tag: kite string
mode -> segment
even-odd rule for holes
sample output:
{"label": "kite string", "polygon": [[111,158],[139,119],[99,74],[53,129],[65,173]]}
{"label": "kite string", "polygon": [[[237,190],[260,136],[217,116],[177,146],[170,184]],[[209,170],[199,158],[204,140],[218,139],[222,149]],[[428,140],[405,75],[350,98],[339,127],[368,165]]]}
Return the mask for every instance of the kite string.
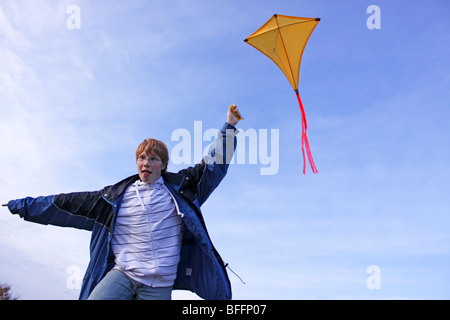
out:
{"label": "kite string", "polygon": [[296,90],[296,93],[300,108],[302,120],[302,143],[303,165],[303,173],[305,174],[306,167],[305,156],[305,147],[307,153],[309,162],[313,173],[318,173],[318,171],[315,165],[310,149],[309,142],[307,136],[307,125],[305,111],[299,95],[298,90]]}

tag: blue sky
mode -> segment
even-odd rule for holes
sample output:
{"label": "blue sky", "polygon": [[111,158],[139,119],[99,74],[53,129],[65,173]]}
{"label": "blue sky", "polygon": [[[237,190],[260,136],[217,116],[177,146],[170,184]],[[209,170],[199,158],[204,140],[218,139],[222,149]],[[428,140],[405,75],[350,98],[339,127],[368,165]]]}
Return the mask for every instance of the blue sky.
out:
{"label": "blue sky", "polygon": [[[236,102],[245,118],[238,126],[244,134],[248,130],[278,130],[279,167],[275,175],[261,175],[262,162],[231,165],[226,179],[202,207],[212,240],[226,262],[245,280],[245,286],[230,272],[235,299],[449,299],[450,189],[449,68],[449,23],[444,13],[450,9],[448,1],[278,1],[57,1],[0,1],[0,201],[72,191],[98,190],[136,172],[134,153],[138,144],[148,136],[164,140],[171,151],[178,143],[170,138],[176,129],[186,129],[195,144],[195,121],[201,121],[202,133],[211,128],[220,128],[226,119],[226,107]],[[0,282],[8,282],[22,299],[77,299],[79,291],[66,284],[78,269],[83,274],[89,259],[89,232],[26,223],[3,208],[0,217]],[[242,41],[275,14],[322,18],[305,48],[300,74],[300,90],[308,121],[308,138],[319,174],[302,173],[300,113],[295,95],[284,75],[269,59]],[[367,29],[368,6],[377,4],[381,13],[381,29]],[[80,10],[80,29],[67,29],[68,7],[75,4]],[[368,289],[368,266],[379,266],[380,289]],[[187,292],[174,292],[174,298],[193,298]],[[259,145],[246,143],[247,152],[259,151]],[[175,171],[187,166],[171,163],[169,169]]]}

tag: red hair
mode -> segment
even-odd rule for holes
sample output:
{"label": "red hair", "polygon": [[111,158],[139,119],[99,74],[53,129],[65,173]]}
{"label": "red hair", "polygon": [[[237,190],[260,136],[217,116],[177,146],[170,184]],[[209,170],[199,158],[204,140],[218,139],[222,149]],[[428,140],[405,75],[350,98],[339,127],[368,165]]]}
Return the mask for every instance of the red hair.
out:
{"label": "red hair", "polygon": [[168,150],[166,146],[162,141],[151,138],[147,139],[145,139],[138,147],[136,151],[136,161],[140,155],[144,152],[148,155],[155,155],[161,158],[164,169],[163,168],[162,173],[166,173],[167,171],[167,167],[169,159],[169,155]]}

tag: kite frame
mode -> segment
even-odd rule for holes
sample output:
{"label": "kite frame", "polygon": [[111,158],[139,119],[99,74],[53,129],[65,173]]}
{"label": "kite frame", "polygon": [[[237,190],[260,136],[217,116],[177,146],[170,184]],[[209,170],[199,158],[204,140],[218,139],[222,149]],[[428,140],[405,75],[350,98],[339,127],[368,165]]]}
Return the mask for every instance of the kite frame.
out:
{"label": "kite frame", "polygon": [[[269,58],[281,69],[278,65],[278,62],[276,61],[269,55],[259,49],[251,43],[250,44],[249,39],[258,37],[263,35],[268,32],[272,32],[278,29],[277,33],[280,37],[283,47],[286,58],[289,64],[289,70],[296,86],[293,86],[294,91],[298,94],[299,82],[299,77],[301,65],[301,62],[305,47],[317,25],[316,23],[307,37],[299,58],[299,73],[297,76],[297,81],[295,81],[296,77],[293,73],[290,60],[287,56],[286,51],[286,45],[285,47],[283,36],[279,30],[292,25],[311,22],[320,21],[320,18],[314,18],[300,17],[284,15],[274,14],[272,18],[271,18],[262,26],[252,34],[243,41],[255,48]],[[280,27],[278,20],[278,16],[282,17],[300,19],[306,19],[303,21],[294,22],[288,25]],[[260,30],[264,29],[271,21],[274,17],[277,27],[267,31],[260,33]]]}

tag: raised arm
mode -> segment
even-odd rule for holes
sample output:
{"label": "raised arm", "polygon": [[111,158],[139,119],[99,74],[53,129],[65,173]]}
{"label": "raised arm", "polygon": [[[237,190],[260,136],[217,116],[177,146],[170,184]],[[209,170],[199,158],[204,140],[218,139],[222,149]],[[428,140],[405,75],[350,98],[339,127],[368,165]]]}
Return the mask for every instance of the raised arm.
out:
{"label": "raised arm", "polygon": [[194,183],[196,184],[198,204],[201,206],[222,180],[226,174],[236,147],[236,135],[238,131],[235,127],[239,121],[238,117],[242,118],[236,106],[231,106],[227,111],[227,121],[218,133],[218,135],[212,144],[207,155],[202,160],[200,163],[192,167],[185,169],[193,179]]}

